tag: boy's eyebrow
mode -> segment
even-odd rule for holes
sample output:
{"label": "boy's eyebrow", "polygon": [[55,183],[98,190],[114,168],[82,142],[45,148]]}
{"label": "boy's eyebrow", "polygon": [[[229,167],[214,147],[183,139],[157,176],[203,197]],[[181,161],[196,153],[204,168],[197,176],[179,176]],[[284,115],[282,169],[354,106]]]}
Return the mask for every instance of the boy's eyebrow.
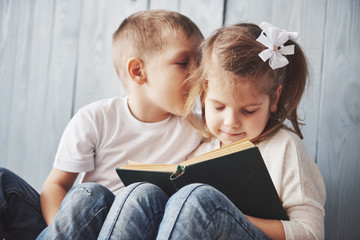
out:
{"label": "boy's eyebrow", "polygon": [[191,51],[187,50],[183,50],[179,51],[175,53],[174,52],[174,57],[178,57],[187,56],[191,54]]}

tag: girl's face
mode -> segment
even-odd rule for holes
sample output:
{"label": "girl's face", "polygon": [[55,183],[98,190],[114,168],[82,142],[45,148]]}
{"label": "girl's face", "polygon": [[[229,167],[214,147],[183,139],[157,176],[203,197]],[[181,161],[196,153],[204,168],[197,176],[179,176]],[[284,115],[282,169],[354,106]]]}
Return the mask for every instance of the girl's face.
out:
{"label": "girl's face", "polygon": [[[205,103],[205,117],[207,125],[210,131],[221,141],[222,145],[227,145],[247,137],[250,140],[260,135],[263,131],[269,119],[271,111],[276,111],[278,96],[272,104],[270,104],[270,97],[267,95],[259,92],[254,84],[245,84],[243,86],[232,88],[216,78],[208,77],[208,88]],[[241,77],[235,76],[235,82],[243,82]]]}

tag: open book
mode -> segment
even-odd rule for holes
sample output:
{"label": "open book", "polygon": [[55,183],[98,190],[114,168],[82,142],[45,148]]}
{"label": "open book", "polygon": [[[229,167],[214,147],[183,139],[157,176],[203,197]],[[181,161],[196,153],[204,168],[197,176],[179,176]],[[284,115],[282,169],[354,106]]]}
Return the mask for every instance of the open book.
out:
{"label": "open book", "polygon": [[133,162],[116,169],[117,173],[125,186],[137,182],[150,182],[160,187],[169,197],[182,187],[191,183],[204,183],[212,186],[220,191],[232,201],[236,207],[245,214],[260,218],[271,219],[288,220],[287,216],[265,165],[258,147],[246,139],[244,139],[234,143],[193,158],[183,162],[178,165],[172,164],[140,164]]}

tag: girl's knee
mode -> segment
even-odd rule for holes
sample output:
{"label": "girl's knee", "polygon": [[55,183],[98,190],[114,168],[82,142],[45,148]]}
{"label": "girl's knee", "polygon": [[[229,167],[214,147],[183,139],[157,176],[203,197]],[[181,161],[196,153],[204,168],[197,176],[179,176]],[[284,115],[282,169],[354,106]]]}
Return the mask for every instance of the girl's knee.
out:
{"label": "girl's knee", "polygon": [[188,207],[193,206],[200,206],[207,205],[215,199],[222,195],[221,194],[218,190],[211,186],[206,184],[196,183],[194,184],[190,184],[182,188],[171,197],[168,204],[169,205],[173,204],[178,205],[187,205]]}
{"label": "girl's knee", "polygon": [[168,197],[162,189],[157,186],[153,184],[142,182],[138,182],[140,183],[135,183],[128,186],[122,189],[116,196],[114,203],[116,205],[122,206],[126,201],[126,205],[133,205],[138,207],[145,206],[154,205],[159,206],[163,206],[167,203]]}
{"label": "girl's knee", "polygon": [[216,195],[220,192],[218,190],[211,186],[206,184],[198,183],[194,183],[185,186],[179,190],[176,194],[179,195],[187,195],[188,197],[195,198],[202,197],[210,195]]}
{"label": "girl's knee", "polygon": [[130,185],[125,188],[129,195],[134,199],[147,199],[152,198],[156,199],[161,198],[167,198],[167,196],[163,190],[159,187],[153,184],[144,182],[139,182],[141,183],[135,183]]}

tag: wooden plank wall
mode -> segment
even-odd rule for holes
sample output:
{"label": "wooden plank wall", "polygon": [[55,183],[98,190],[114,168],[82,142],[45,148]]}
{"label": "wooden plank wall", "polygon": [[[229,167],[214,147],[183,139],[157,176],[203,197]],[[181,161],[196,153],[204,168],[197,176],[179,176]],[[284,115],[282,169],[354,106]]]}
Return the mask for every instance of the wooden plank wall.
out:
{"label": "wooden plank wall", "polygon": [[83,0],[0,0],[0,166],[9,168],[25,179],[39,191],[43,182],[51,168],[58,142],[67,123],[79,107],[96,100],[117,95],[124,96],[125,92],[116,76],[111,60],[111,42],[112,34],[124,18],[130,14],[139,10],[163,8],[178,11],[188,16],[196,22],[206,37],[223,24],[230,24],[244,21],[259,24],[264,20],[291,31],[297,31],[302,34],[298,41],[303,47],[310,64],[310,83],[300,107],[300,113],[305,119],[304,142],[309,152],[317,163],[324,177],[327,189],[326,218],[326,239],[356,239],[360,234],[358,223],[360,216],[360,140],[360,16],[360,0],[305,0],[301,1],[277,0],[111,0],[102,1],[98,0],[87,1]]}

